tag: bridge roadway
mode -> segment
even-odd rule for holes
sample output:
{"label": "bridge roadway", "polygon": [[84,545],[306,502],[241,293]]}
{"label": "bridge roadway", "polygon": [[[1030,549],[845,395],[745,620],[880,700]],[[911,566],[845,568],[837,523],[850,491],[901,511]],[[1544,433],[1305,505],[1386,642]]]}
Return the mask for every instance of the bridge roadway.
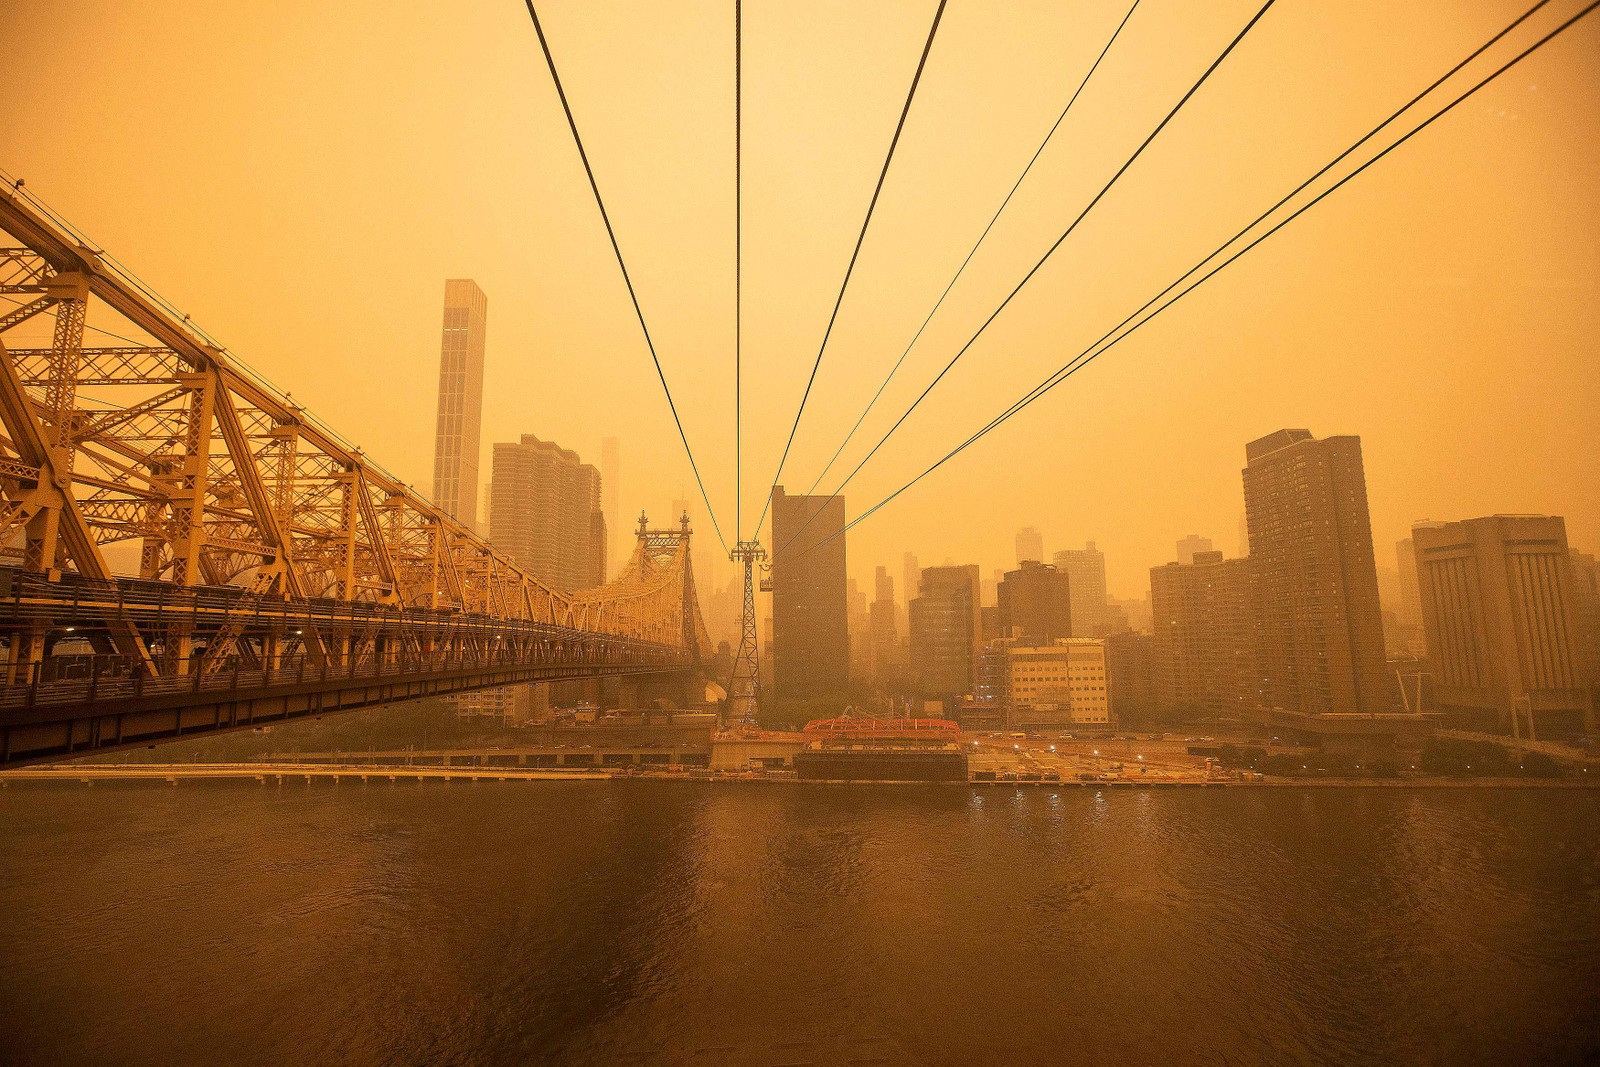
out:
{"label": "bridge roadway", "polygon": [[[25,627],[50,633],[56,653],[37,663],[3,663],[5,684],[0,686],[0,766],[11,766],[402,701],[506,685],[608,675],[651,675],[690,669],[693,659],[683,647],[482,614],[313,598],[293,600],[227,588],[189,587],[133,579],[91,580],[68,574],[53,582],[34,574],[0,570],[0,619],[0,629],[12,636]],[[224,633],[229,627],[294,635],[302,631],[324,634],[326,649],[293,651],[251,660],[239,653],[216,658],[200,647],[174,669],[154,675],[132,656],[59,653],[75,636],[103,633],[113,624],[131,624],[146,632]]]}

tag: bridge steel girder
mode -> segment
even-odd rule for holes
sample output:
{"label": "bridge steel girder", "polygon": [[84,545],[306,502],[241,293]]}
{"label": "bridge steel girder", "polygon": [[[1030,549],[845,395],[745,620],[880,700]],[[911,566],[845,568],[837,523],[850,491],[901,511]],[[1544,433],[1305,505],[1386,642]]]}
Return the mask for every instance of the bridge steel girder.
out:
{"label": "bridge steel girder", "polygon": [[310,681],[226,689],[204,688],[197,692],[113,699],[88,698],[75,702],[0,713],[0,769],[69,759],[99,752],[151,746],[158,743],[279,724],[335,713],[433,697],[442,697],[505,686],[604,677],[651,677],[688,672],[692,666],[666,667],[644,663],[578,663],[415,672],[390,676],[322,677],[318,671]]}
{"label": "bridge steel girder", "polygon": [[[15,717],[19,684],[29,686],[28,709],[58,705],[73,664],[51,652],[67,634],[87,638],[108,671],[154,686],[193,675],[196,685],[300,657],[321,671],[418,651],[503,647],[480,631],[446,634],[435,625],[388,634],[349,618],[328,629],[321,608],[440,613],[634,643],[631,664],[608,666],[605,673],[671,670],[697,665],[709,646],[693,585],[688,529],[641,530],[634,558],[615,583],[571,594],[553,589],[428,501],[255,374],[18,189],[0,188],[0,230],[25,247],[0,249],[0,291],[17,294],[26,304],[0,319],[0,333],[41,312],[57,317],[51,347],[0,351],[0,640],[0,730],[23,726]],[[143,613],[130,607],[71,626],[80,579],[112,584],[119,603],[154,586],[275,598],[286,614],[306,617],[291,633],[269,607],[225,623]],[[33,567],[55,589],[31,592],[60,610],[24,619],[2,591],[13,582],[3,552],[19,530],[26,530]],[[117,313],[152,342],[84,349],[81,335],[91,298]],[[115,578],[101,546],[122,539],[140,544],[139,581]],[[550,678],[591,676],[593,664],[525,666]],[[230,695],[230,707],[261,699],[298,708],[301,697],[263,692]],[[63,743],[69,751],[84,741],[74,725]],[[96,722],[89,707],[60,721]],[[200,692],[192,707],[216,707],[216,698]],[[113,733],[127,736],[129,709]]]}

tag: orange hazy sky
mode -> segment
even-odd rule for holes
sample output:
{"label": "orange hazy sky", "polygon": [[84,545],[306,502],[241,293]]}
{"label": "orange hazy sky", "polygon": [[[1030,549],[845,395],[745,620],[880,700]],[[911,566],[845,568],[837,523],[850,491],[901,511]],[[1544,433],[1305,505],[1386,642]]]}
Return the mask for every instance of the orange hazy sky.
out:
{"label": "orange hazy sky", "polygon": [[[0,0],[0,46],[12,71],[0,117],[0,164],[267,376],[393,470],[426,489],[430,473],[443,278],[473,277],[489,295],[484,445],[534,432],[598,461],[603,436],[622,438],[624,508],[659,513],[694,487],[522,3]],[[1285,425],[1362,436],[1380,568],[1413,521],[1515,511],[1564,514],[1575,546],[1600,550],[1600,291],[1600,16],[1594,16],[1496,83],[849,535],[852,576],[915,551],[923,561],[1010,565],[1018,526],[1041,528],[1047,553],[1094,539],[1108,555],[1112,593],[1136,597],[1188,532],[1237,547],[1244,442]],[[852,516],[890,492],[1115,323],[1528,6],[1520,0],[1282,0],[845,493]],[[731,541],[734,521],[732,1],[544,0],[542,17],[718,515]],[[801,393],[936,4],[931,0],[795,3],[745,3],[745,527],[754,520]],[[803,492],[909,339],[1130,2],[951,0],[783,480]],[[1146,0],[846,456],[852,467],[1260,5],[1252,0]],[[1495,54],[1507,56],[1583,5],[1557,0]]]}

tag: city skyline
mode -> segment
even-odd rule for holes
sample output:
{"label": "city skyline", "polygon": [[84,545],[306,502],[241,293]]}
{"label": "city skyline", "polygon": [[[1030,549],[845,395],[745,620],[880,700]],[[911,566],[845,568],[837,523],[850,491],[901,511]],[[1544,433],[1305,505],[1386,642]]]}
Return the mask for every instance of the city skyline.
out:
{"label": "city skyline", "polygon": [[0,905],[7,922],[0,1063],[658,1064],[1600,1064],[1600,438],[1600,0],[1072,0],[829,0],[800,6],[727,0],[454,0],[450,3],[0,0],[0,36],[17,54],[0,121]]}

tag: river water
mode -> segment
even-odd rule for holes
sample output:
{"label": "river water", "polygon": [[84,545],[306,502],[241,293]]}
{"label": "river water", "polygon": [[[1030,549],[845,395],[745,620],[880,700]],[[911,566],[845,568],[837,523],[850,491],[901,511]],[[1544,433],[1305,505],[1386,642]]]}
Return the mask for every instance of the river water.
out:
{"label": "river water", "polygon": [[1008,790],[918,787],[815,788],[646,782],[12,786],[0,791],[0,1062],[27,1064],[1174,1064],[1600,1063],[1600,792],[1579,790],[1421,789]]}

